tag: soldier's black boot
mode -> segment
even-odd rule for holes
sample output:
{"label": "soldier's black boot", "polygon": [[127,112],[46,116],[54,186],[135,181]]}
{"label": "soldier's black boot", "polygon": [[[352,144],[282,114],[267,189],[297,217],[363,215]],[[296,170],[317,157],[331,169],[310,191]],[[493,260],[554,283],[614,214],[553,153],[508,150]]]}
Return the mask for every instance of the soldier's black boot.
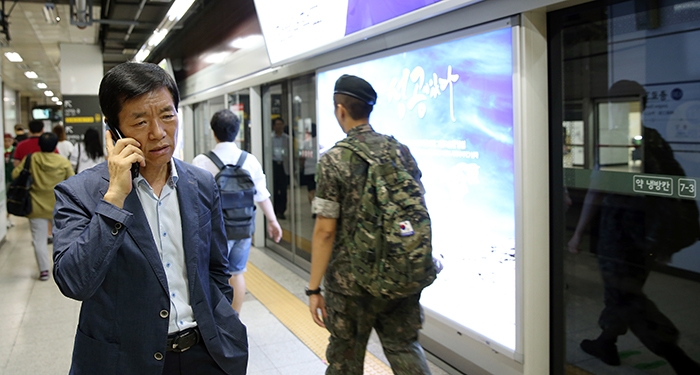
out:
{"label": "soldier's black boot", "polygon": [[602,360],[605,363],[612,366],[619,366],[621,363],[616,345],[616,340],[604,339],[599,338],[595,340],[591,340],[585,339],[579,344],[583,351]]}

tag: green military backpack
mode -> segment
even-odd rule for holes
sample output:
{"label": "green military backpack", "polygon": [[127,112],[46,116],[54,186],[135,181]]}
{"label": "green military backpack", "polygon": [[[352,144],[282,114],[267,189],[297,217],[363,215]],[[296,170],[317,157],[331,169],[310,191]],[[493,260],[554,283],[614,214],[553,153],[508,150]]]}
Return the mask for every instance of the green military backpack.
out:
{"label": "green military backpack", "polygon": [[367,178],[360,200],[361,204],[354,233],[350,233],[348,246],[350,255],[352,271],[357,283],[374,296],[388,298],[401,298],[416,294],[436,279],[436,269],[432,257],[431,232],[431,222],[424,199],[422,186],[411,176],[398,156],[399,143],[392,137],[388,137],[383,150],[379,153],[375,153],[364,143],[352,138],[346,138],[335,145],[351,150],[369,164]]}

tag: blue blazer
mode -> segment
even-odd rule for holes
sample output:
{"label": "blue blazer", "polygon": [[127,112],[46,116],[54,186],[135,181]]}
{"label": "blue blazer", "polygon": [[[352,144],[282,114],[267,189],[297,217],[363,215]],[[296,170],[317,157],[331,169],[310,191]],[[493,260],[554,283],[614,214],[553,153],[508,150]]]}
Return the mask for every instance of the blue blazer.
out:
{"label": "blue blazer", "polygon": [[[168,333],[170,304],[166,275],[146,217],[135,190],[127,196],[122,210],[102,199],[109,186],[108,166],[105,162],[57,185],[55,189],[56,201],[54,212],[54,278],[63,295],[82,302],[70,374],[149,374],[162,375]],[[181,211],[183,242],[191,306],[205,345],[214,360],[229,374],[245,374],[248,355],[246,329],[231,306],[233,292],[228,283],[227,246],[220,204],[219,192],[211,173],[173,158],[179,177],[176,188]]]}

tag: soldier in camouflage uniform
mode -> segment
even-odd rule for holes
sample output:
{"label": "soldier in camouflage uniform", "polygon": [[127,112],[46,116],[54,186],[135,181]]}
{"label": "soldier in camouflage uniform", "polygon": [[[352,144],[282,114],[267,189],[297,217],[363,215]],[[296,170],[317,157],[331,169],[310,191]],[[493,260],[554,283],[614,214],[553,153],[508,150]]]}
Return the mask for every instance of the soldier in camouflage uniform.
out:
{"label": "soldier in camouflage uniform", "polygon": [[[423,350],[418,341],[418,332],[422,325],[422,311],[419,303],[420,293],[405,298],[387,299],[372,296],[355,282],[352,272],[347,244],[356,224],[356,218],[360,207],[360,199],[367,176],[368,163],[348,148],[334,146],[320,159],[317,169],[317,190],[313,205],[313,212],[317,215],[312,244],[312,260],[310,281],[307,290],[312,317],[319,326],[327,328],[331,334],[326,354],[329,366],[325,374],[362,374],[366,346],[373,327],[379,335],[385,353],[395,374],[430,374]],[[336,83],[334,95],[335,116],[346,134],[378,149],[385,144],[385,136],[375,132],[368,122],[377,95],[369,83],[359,77],[344,75]],[[421,173],[407,146],[401,145],[398,152],[407,169],[419,182]],[[320,283],[325,273],[325,295],[321,294]]]}

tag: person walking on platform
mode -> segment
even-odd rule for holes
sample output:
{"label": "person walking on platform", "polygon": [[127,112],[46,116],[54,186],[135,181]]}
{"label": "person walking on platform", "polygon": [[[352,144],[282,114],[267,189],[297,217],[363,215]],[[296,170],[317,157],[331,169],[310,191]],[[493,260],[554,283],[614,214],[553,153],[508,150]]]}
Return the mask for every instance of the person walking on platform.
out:
{"label": "person walking on platform", "polygon": [[16,124],[14,127],[15,132],[15,136],[13,145],[16,146],[21,142],[27,139],[29,137],[28,136],[25,132],[25,130],[21,124]]}
{"label": "person walking on platform", "polygon": [[123,63],[113,68],[103,77],[99,90],[100,106],[111,132],[107,133],[107,162],[102,163],[58,185],[55,190],[56,198],[54,238],[54,278],[61,292],[68,297],[82,302],[72,357],[70,374],[99,374],[103,372],[146,375],[197,374],[246,374],[248,354],[246,329],[231,306],[232,292],[229,280],[226,241],[218,189],[211,174],[172,157],[176,143],[179,95],[175,81],[159,66],[146,63]]}
{"label": "person walking on platform", "polygon": [[273,154],[272,158],[273,162],[273,206],[277,218],[281,220],[286,220],[285,212],[287,208],[288,196],[287,198],[289,183],[289,159],[291,156],[289,146],[289,136],[284,132],[285,126],[285,121],[281,118],[277,118],[273,120],[272,148]]}
{"label": "person walking on platform", "polygon": [[[49,272],[51,264],[47,244],[49,228],[49,221],[51,220],[56,200],[53,191],[54,187],[59,183],[74,175],[73,171],[68,160],[54,152],[59,138],[53,133],[48,132],[38,137],[39,152],[32,152],[29,163],[29,171],[33,181],[30,192],[32,211],[28,216],[32,237],[32,241],[40,274],[39,279],[45,281],[49,279]],[[17,178],[23,169],[27,159],[26,155],[12,173],[13,178]]]}
{"label": "person walking on platform", "polygon": [[59,154],[66,158],[70,160],[71,155],[74,150],[74,144],[67,140],[65,129],[62,125],[58,124],[60,125],[56,125],[52,128],[52,132],[57,135],[59,141],[57,147],[56,147]]}
{"label": "person walking on platform", "polygon": [[[317,169],[316,197],[313,202],[313,212],[317,215],[312,242],[312,257],[310,281],[306,293],[309,297],[309,306],[313,320],[320,326],[329,329],[330,337],[326,355],[329,365],[325,374],[362,374],[365,351],[372,328],[377,331],[386,355],[395,374],[430,374],[423,350],[418,341],[418,332],[422,325],[422,314],[419,302],[420,292],[404,298],[389,299],[375,296],[358,284],[351,269],[351,255],[349,251],[349,239],[356,226],[357,218],[361,212],[361,197],[368,175],[368,163],[352,150],[336,144],[321,157]],[[421,172],[407,147],[397,142],[395,147],[389,142],[390,138],[374,131],[369,122],[369,117],[377,98],[376,93],[368,82],[356,76],[344,75],[335,82],[334,109],[337,121],[348,137],[363,143],[379,153],[388,147],[394,149],[404,167],[419,185]],[[325,273],[323,296],[320,286]]]}
{"label": "person walking on platform", "polygon": [[[4,133],[4,143],[5,149],[4,153],[5,159],[5,186],[9,187],[13,179],[12,176],[12,172],[14,168],[14,164],[12,158],[15,149],[13,137],[8,133]],[[8,211],[7,216],[7,228],[13,227],[14,225],[10,219],[10,214]]]}
{"label": "person walking on platform", "polygon": [[75,148],[70,158],[71,163],[77,173],[78,173],[91,168],[101,163],[105,160],[104,154],[104,150],[99,132],[93,128],[89,128],[85,130],[83,141],[76,143]]}
{"label": "person walking on platform", "polygon": [[[44,123],[40,120],[31,120],[29,124],[30,137],[18,143],[15,149],[13,156],[13,162],[15,167],[29,154],[40,151],[40,147],[38,143],[38,139],[40,135],[44,133]],[[59,151],[53,151],[57,153]]]}
{"label": "person walking on platform", "polygon": [[[192,164],[208,171],[216,176],[221,170],[211,157],[218,158],[221,165],[237,165],[249,174],[244,178],[252,180],[254,184],[255,193],[252,198],[263,211],[268,220],[267,230],[269,236],[278,243],[282,235],[282,230],[276,218],[266,185],[266,179],[260,163],[254,156],[239,149],[234,141],[240,129],[240,119],[232,112],[225,109],[215,113],[212,118],[210,124],[217,143],[211,154],[200,154],[193,159]],[[240,237],[248,236],[246,238],[228,239],[228,250],[229,270],[231,274],[230,284],[233,288],[233,308],[240,313],[246,290],[244,275],[252,241],[252,230]],[[247,219],[254,229],[254,219],[255,211],[251,210],[253,217]],[[242,155],[246,155],[241,163]]]}

